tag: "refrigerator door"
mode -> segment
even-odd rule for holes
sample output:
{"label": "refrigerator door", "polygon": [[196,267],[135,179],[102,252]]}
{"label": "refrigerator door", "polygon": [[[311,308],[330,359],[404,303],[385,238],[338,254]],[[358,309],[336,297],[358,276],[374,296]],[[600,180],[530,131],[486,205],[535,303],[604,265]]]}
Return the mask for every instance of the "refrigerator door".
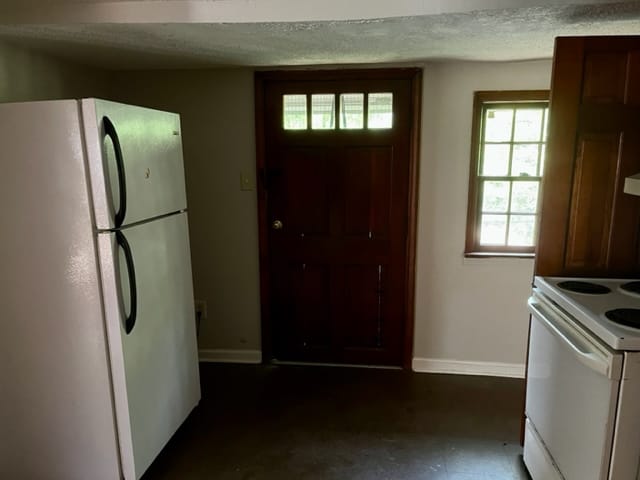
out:
{"label": "refrigerator door", "polygon": [[86,99],[81,102],[96,222],[98,230],[113,229],[186,209],[186,199],[179,115],[176,114],[100,100]]}
{"label": "refrigerator door", "polygon": [[124,475],[127,480],[140,477],[200,399],[192,282],[186,213],[180,213],[113,232],[105,232],[98,235],[100,261],[114,386],[116,413]]}
{"label": "refrigerator door", "polygon": [[0,105],[0,139],[3,167],[0,177],[0,221],[2,228],[0,235],[0,479],[111,480],[121,477],[118,446],[116,440],[109,364],[90,200],[88,192],[78,105],[75,100]]}

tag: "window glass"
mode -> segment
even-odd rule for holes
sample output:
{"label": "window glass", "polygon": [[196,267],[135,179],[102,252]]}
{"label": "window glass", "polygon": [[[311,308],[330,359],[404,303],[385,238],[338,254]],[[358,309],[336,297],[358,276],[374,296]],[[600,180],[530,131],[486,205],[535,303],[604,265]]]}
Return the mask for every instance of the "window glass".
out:
{"label": "window glass", "polygon": [[393,93],[370,93],[368,96],[368,128],[373,129],[387,129],[392,128],[393,122]]}
{"label": "window glass", "polygon": [[484,144],[483,155],[482,170],[481,174],[484,176],[502,176],[507,174],[509,166],[510,145],[496,144]]}
{"label": "window glass", "polygon": [[311,97],[312,123],[312,129],[318,130],[321,129],[335,129],[335,94],[313,94]]}
{"label": "window glass", "polygon": [[[466,248],[466,253],[533,253],[540,186],[544,163],[548,113],[548,103],[545,99],[546,92],[514,92],[514,98],[508,98],[508,92],[482,92],[476,95],[476,101],[474,125],[478,128],[474,136],[472,173],[470,184],[472,202],[468,216],[469,227]],[[517,98],[524,94],[525,98]]]}
{"label": "window glass", "polygon": [[283,95],[283,126],[285,130],[303,130],[307,129],[307,96],[296,94],[294,95]]}
{"label": "window glass", "polygon": [[514,138],[512,139],[516,142],[523,141],[539,141],[541,138],[543,116],[544,112],[541,108],[536,109],[516,109],[515,118]]}
{"label": "window glass", "polygon": [[485,123],[484,140],[486,142],[507,142],[511,140],[512,127],[513,123],[513,110],[504,108],[496,109],[486,109]]}
{"label": "window glass", "polygon": [[364,94],[361,93],[340,94],[340,129],[362,129],[364,126]]}

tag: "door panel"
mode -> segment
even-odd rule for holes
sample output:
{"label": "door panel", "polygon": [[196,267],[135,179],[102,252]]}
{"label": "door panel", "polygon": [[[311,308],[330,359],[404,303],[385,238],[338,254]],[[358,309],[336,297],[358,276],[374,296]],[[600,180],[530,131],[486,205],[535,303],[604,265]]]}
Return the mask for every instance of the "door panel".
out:
{"label": "door panel", "polygon": [[[292,361],[402,365],[407,323],[405,302],[408,296],[407,273],[410,206],[411,97],[413,72],[404,78],[366,79],[366,72],[359,72],[348,80],[269,81],[264,86],[264,182],[260,191],[261,229],[268,250],[263,262],[263,281],[268,282],[267,314],[275,359]],[[337,97],[344,92],[364,94],[366,109],[368,92],[391,92],[393,96],[393,128],[378,130],[359,129],[355,130],[313,130],[310,111],[306,130],[284,130],[283,94],[307,95],[307,104],[311,108],[311,94],[334,93]]]}
{"label": "door panel", "polygon": [[127,334],[124,328],[124,318],[130,314],[133,302],[127,293],[132,276],[125,263],[123,251],[116,243],[114,233],[100,233],[101,267],[105,292],[105,305],[114,379],[117,416],[125,466],[139,478],[175,431],[198,402],[200,397],[195,332],[195,321],[186,212],[121,230],[131,249],[135,274],[135,290],[137,294],[137,319],[131,332]]}
{"label": "door panel", "polygon": [[386,337],[385,325],[386,301],[384,288],[386,284],[386,270],[383,265],[344,265],[345,283],[350,286],[349,290],[344,292],[344,315],[349,320],[345,322],[345,329],[344,344],[346,348],[373,348],[378,349],[383,348]]}
{"label": "door panel", "polygon": [[393,155],[390,148],[382,147],[380,148],[350,148],[345,151],[344,179],[345,205],[345,234],[363,237],[387,238],[389,229],[389,215],[391,206],[390,195],[392,183],[392,173],[391,168]]}
{"label": "door panel", "polygon": [[180,117],[176,114],[100,100],[83,100],[82,104],[96,219],[97,229],[110,229],[119,227],[115,222],[115,215],[121,204],[122,197],[118,184],[119,180],[113,136],[106,136],[104,117],[112,123],[121,149],[126,191],[126,212],[122,225],[127,225],[158,216],[186,209],[186,196],[184,182],[175,180],[184,178],[181,138]]}

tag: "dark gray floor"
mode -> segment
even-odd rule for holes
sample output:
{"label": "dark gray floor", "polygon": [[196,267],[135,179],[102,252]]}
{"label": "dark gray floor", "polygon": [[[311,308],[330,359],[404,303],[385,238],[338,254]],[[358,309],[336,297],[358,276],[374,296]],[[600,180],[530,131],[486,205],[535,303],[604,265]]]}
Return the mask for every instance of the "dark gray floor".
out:
{"label": "dark gray floor", "polygon": [[252,479],[393,480],[512,480],[529,479],[522,464],[518,435],[524,384],[523,380],[413,373],[395,370],[284,366],[241,366],[201,364],[202,402],[144,476],[144,480],[169,479],[193,480],[200,479],[248,480]]}

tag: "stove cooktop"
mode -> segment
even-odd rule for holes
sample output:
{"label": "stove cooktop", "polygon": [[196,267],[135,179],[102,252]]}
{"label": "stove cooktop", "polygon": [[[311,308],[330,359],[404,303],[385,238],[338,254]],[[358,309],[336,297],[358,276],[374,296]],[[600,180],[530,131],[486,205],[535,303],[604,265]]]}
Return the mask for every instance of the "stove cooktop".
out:
{"label": "stove cooktop", "polygon": [[625,350],[640,351],[640,280],[618,279],[543,277],[535,277],[534,284],[540,291],[592,332],[610,347],[616,350]]}

